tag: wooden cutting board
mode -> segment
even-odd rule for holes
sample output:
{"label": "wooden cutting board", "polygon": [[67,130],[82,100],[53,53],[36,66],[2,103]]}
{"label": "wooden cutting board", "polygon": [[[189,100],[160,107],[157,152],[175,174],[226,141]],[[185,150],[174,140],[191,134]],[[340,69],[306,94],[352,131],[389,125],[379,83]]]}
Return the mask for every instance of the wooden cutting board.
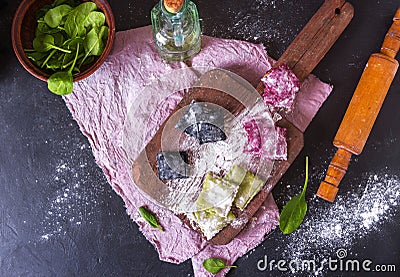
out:
{"label": "wooden cutting board", "polygon": [[[308,76],[328,51],[352,19],[353,15],[353,8],[348,2],[337,0],[328,0],[324,3],[299,34],[274,66],[278,66],[283,63],[287,64],[302,82]],[[170,125],[171,116],[183,107],[189,105],[192,100],[214,103],[223,107],[236,116],[245,107],[232,97],[219,90],[203,88],[194,88],[189,91],[171,114],[160,127],[155,135],[135,161],[133,167],[133,179],[138,187],[149,195],[156,195],[161,196],[168,191],[155,184],[160,181],[155,179],[157,175],[157,165],[156,156],[161,150],[161,135],[165,136],[164,128],[167,121]],[[219,245],[228,244],[245,226],[266,199],[272,189],[293,162],[303,147],[303,134],[287,120],[283,119],[277,125],[287,128],[288,160],[275,162],[273,170],[263,189],[256,195],[243,212],[235,211],[237,216],[243,219],[243,225],[233,228],[230,224],[209,241],[214,244]],[[236,82],[232,77],[218,70],[207,74],[218,75],[217,82]],[[262,95],[264,90],[261,81],[256,90]],[[184,215],[180,215],[181,219],[189,224]],[[203,76],[208,79],[211,76]]]}
{"label": "wooden cutting board", "polygon": [[[350,22],[354,14],[354,10],[351,4],[343,0],[326,0],[286,50],[274,66],[277,67],[283,63],[287,64],[301,81],[305,80],[326,54],[336,41]],[[266,199],[270,191],[277,183],[293,162],[303,147],[304,141],[303,134],[288,121],[283,119],[276,125],[287,128],[288,160],[275,162],[271,177],[263,188],[249,204],[243,213],[246,215],[247,222],[255,213]],[[216,245],[223,245],[228,243],[240,233],[242,229],[229,225],[220,232],[209,241]],[[257,91],[262,95],[264,91],[264,86],[261,81],[257,87]]]}

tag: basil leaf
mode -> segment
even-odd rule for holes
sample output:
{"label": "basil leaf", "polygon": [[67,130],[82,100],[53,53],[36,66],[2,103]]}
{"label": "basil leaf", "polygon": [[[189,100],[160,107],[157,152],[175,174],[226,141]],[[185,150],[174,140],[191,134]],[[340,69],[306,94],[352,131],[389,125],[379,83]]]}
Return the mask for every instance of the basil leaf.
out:
{"label": "basil leaf", "polygon": [[285,234],[289,234],[293,232],[300,226],[304,219],[305,215],[307,211],[307,204],[305,198],[305,193],[307,188],[308,180],[308,157],[306,157],[306,173],[304,186],[302,191],[300,195],[295,196],[291,199],[288,202],[284,207],[282,211],[280,216],[279,227],[281,231]]}
{"label": "basil leaf", "polygon": [[209,258],[203,261],[203,267],[208,271],[213,274],[215,274],[219,273],[222,269],[227,268],[235,268],[238,266],[227,266],[224,261],[218,258]]}
{"label": "basil leaf", "polygon": [[159,225],[157,217],[150,211],[143,206],[138,208],[141,215],[150,226],[154,228],[158,228],[159,230],[164,231],[162,227]]}

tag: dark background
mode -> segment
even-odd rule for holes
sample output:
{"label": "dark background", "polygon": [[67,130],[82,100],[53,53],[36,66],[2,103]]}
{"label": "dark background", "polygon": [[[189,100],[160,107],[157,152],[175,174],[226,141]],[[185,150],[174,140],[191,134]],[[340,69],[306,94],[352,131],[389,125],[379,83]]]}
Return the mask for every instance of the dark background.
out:
{"label": "dark background", "polygon": [[[159,261],[157,253],[126,214],[122,200],[111,189],[94,160],[87,140],[80,131],[61,98],[49,92],[45,83],[36,79],[23,69],[13,54],[10,37],[11,20],[19,1],[0,1],[0,215],[0,276],[194,276],[190,261],[175,265]],[[399,4],[399,0],[352,0],[356,16],[331,50],[313,72],[323,80],[334,85],[334,90],[305,133],[305,148],[274,190],[279,208],[288,200],[287,196],[282,196],[288,183],[302,182],[305,155],[310,156],[311,168],[325,169],[333,154],[332,141],[364,67],[370,54],[379,51],[384,36],[391,23],[395,11]],[[201,1],[196,1],[202,22],[204,34],[219,37],[240,39],[263,44],[271,57],[278,58],[323,2],[322,0],[282,1],[255,0],[251,1]],[[400,177],[399,155],[400,121],[400,78],[399,73],[393,83],[362,155],[352,161],[347,175],[342,183],[341,193],[353,190],[352,184],[360,181],[366,173],[383,171]],[[347,250],[359,257],[368,258],[377,262],[397,265],[397,277],[400,273],[400,219],[398,208],[390,220],[366,236],[356,239]],[[121,0],[110,0],[115,17],[117,31],[129,29],[150,24],[149,12],[157,1]],[[275,231],[255,250],[237,261],[238,269],[230,271],[229,276],[260,276],[270,274],[256,269],[257,261],[265,255],[280,259],[279,249],[286,242],[281,232]],[[310,182],[307,198],[311,199],[321,180]],[[330,205],[321,201],[318,205]]]}

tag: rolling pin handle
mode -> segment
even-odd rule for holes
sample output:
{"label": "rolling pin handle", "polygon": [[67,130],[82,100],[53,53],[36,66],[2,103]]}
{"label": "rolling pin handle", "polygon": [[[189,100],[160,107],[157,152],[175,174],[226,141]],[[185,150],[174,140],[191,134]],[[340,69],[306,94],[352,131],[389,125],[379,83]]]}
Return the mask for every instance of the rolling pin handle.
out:
{"label": "rolling pin handle", "polygon": [[352,153],[344,149],[339,148],[335,154],[328,168],[325,180],[321,183],[316,195],[330,202],[334,202],[334,200],[338,191],[338,187],[344,176],[348,168],[352,154]]}
{"label": "rolling pin handle", "polygon": [[400,46],[400,8],[398,8],[395,15],[393,19],[393,23],[386,35],[381,49],[381,53],[388,56],[392,58],[395,58],[399,50]]}
{"label": "rolling pin handle", "polygon": [[400,8],[398,8],[393,19],[393,23],[387,33],[383,42],[380,54],[372,54],[358,84],[348,108],[337,133],[334,140],[334,145],[339,148],[328,168],[325,180],[321,183],[316,195],[328,201],[333,202],[338,191],[338,187],[347,170],[352,154],[359,155],[364,147],[383,102],[397,71],[399,63],[395,59],[400,47]]}

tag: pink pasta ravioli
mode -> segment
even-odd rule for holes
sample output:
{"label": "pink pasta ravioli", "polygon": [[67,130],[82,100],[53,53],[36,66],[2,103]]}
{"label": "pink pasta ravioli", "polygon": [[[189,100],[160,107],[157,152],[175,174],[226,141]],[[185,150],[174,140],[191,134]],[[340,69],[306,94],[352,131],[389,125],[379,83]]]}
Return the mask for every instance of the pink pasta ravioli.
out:
{"label": "pink pasta ravioli", "polygon": [[269,131],[271,127],[265,124],[264,120],[261,118],[251,117],[242,123],[247,135],[248,142],[244,149],[244,153],[249,153],[257,157],[261,157],[273,160],[287,160],[287,149],[286,134],[286,130],[287,129],[275,126],[276,134],[275,140],[271,141],[267,139],[262,135]]}
{"label": "pink pasta ravioli", "polygon": [[300,82],[296,75],[295,75],[285,63],[276,68],[273,68],[267,72],[261,80],[265,87],[264,91],[263,98],[265,104],[272,108],[280,108],[288,110],[291,110],[296,94],[300,88]]}

